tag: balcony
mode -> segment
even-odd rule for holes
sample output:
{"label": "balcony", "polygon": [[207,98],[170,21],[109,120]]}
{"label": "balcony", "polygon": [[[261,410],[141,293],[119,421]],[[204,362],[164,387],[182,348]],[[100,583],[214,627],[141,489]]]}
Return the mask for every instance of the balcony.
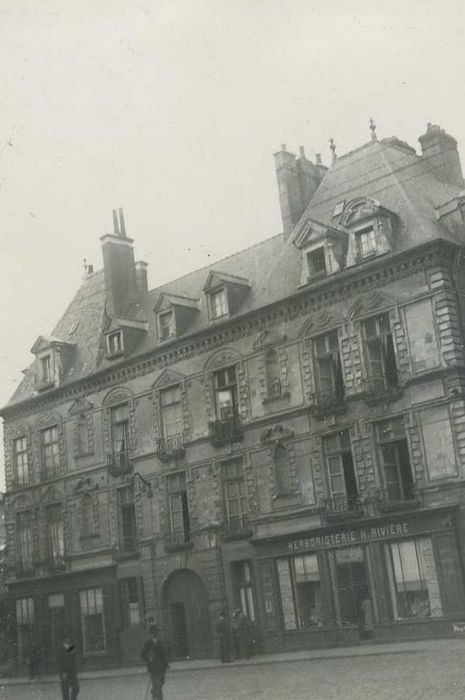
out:
{"label": "balcony", "polygon": [[46,566],[49,572],[61,572],[66,571],[66,561],[64,555],[53,554],[49,554],[46,561]]}
{"label": "balcony", "polygon": [[363,513],[362,502],[359,496],[352,496],[340,495],[325,499],[322,503],[321,509],[322,515],[325,520],[330,522],[334,521],[360,517]]}
{"label": "balcony", "polygon": [[221,534],[223,541],[230,541],[250,538],[253,533],[248,516],[244,514],[237,516],[231,516],[221,524]]}
{"label": "balcony", "polygon": [[412,489],[405,491],[404,496],[400,492],[400,488],[398,493],[394,493],[385,489],[378,489],[375,494],[374,503],[377,511],[381,513],[394,512],[403,512],[412,510],[422,505],[422,500],[419,494]]}
{"label": "balcony", "polygon": [[192,548],[193,544],[191,541],[189,531],[173,531],[167,532],[165,536],[164,547],[166,552],[174,552]]}
{"label": "balcony", "polygon": [[16,563],[15,572],[17,577],[30,577],[35,575],[36,569],[36,562],[32,560],[21,560]]}
{"label": "balcony", "polygon": [[116,476],[130,472],[132,468],[131,456],[129,450],[107,453],[106,458],[106,463],[109,470],[112,475]]}
{"label": "balcony", "polygon": [[209,433],[212,446],[219,447],[243,440],[244,434],[241,422],[239,417],[235,415],[221,420],[211,421],[209,424]]}
{"label": "balcony", "polygon": [[164,462],[174,461],[183,457],[185,453],[184,438],[184,434],[179,434],[167,437],[161,437],[157,439],[157,455],[160,460]]}
{"label": "balcony", "polygon": [[400,387],[396,378],[389,379],[385,376],[370,376],[362,379],[363,393],[366,401],[370,406],[388,400],[394,400],[400,397],[402,393],[402,387]]}
{"label": "balcony", "polygon": [[317,418],[323,418],[328,415],[343,413],[346,408],[344,395],[342,390],[337,389],[326,391],[320,391],[310,394],[309,399],[309,412]]}

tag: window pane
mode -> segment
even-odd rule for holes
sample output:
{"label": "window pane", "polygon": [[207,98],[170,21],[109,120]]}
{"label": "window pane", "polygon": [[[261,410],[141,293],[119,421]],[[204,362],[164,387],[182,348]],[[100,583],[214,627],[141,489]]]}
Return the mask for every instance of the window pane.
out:
{"label": "window pane", "polygon": [[297,629],[297,619],[294,600],[293,586],[292,585],[290,563],[288,559],[280,559],[277,563],[278,575],[284,623],[284,628],[290,630]]}

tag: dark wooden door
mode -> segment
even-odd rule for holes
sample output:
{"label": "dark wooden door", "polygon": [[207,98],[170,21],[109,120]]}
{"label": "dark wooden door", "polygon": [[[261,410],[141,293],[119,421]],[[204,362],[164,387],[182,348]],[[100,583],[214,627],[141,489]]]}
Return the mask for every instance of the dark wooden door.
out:
{"label": "dark wooden door", "polygon": [[173,573],[166,582],[164,592],[164,606],[166,617],[166,625],[168,640],[174,658],[199,658],[211,656],[211,634],[208,607],[208,599],[205,587],[200,577],[190,570],[183,569]]}

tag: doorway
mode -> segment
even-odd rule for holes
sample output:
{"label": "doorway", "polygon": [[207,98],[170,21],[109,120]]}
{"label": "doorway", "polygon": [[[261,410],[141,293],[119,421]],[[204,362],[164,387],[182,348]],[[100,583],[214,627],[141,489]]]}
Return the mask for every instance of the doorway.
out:
{"label": "doorway", "polygon": [[180,602],[175,602],[170,604],[171,612],[171,624],[174,652],[175,658],[185,658],[189,656],[189,649],[187,639],[187,633],[185,609],[184,603]]}
{"label": "doorway", "polygon": [[205,658],[211,656],[211,635],[208,604],[208,598],[204,583],[198,575],[187,569],[182,569],[172,573],[164,584],[162,604],[165,612],[165,625],[167,640],[173,658]]}
{"label": "doorway", "polygon": [[358,625],[360,622],[360,617],[361,603],[370,593],[369,579],[364,551],[362,547],[354,547],[336,551],[336,586],[340,618],[343,625]]}

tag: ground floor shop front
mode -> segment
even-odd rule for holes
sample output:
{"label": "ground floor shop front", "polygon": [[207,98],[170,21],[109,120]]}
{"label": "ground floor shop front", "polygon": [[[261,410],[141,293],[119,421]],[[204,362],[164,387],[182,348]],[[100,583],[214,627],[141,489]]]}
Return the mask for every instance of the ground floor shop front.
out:
{"label": "ground floor shop front", "polygon": [[263,650],[293,649],[358,643],[361,637],[382,641],[453,635],[465,618],[464,588],[455,515],[451,509],[405,515],[399,515],[356,522],[296,534],[256,540],[252,544],[242,545],[225,554],[230,577],[229,596],[258,626]]}

